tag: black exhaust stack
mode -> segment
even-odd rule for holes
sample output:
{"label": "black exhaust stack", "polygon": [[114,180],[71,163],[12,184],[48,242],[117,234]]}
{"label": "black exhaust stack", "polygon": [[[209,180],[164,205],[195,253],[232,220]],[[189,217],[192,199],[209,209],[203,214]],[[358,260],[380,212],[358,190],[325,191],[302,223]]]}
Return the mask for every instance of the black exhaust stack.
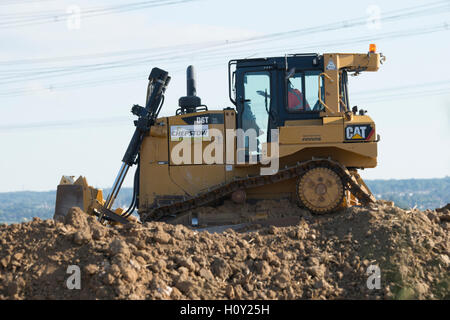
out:
{"label": "black exhaust stack", "polygon": [[186,74],[187,78],[187,96],[181,97],[179,100],[179,104],[180,108],[177,110],[177,114],[181,114],[194,113],[198,111],[200,106],[202,110],[207,110],[206,106],[201,104],[201,98],[197,96],[195,73],[194,68],[191,64],[190,66],[188,66]]}

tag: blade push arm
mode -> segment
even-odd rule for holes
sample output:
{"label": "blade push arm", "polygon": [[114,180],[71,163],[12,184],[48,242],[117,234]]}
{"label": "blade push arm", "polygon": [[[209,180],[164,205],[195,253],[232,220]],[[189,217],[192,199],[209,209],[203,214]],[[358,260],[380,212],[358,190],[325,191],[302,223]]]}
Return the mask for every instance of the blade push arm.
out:
{"label": "blade push arm", "polygon": [[123,182],[130,167],[136,162],[144,136],[147,134],[157,118],[161,108],[165,90],[170,80],[167,72],[158,68],[153,68],[150,74],[147,99],[145,108],[134,104],[131,112],[138,117],[138,120],[134,121],[136,128],[128,147],[123,157],[121,167],[110,192],[106,200],[104,207],[110,210],[119,192]]}

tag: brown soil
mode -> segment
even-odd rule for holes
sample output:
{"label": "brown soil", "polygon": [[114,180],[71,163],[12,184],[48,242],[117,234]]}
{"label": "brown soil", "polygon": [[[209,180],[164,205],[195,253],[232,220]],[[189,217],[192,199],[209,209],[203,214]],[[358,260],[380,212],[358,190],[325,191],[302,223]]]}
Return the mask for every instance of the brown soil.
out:
{"label": "brown soil", "polygon": [[[369,209],[353,207],[334,214],[314,216],[303,210],[292,207],[289,211],[300,217],[300,221],[296,226],[282,227],[263,227],[249,232],[237,233],[231,229],[219,234],[192,230],[184,226],[159,223],[110,227],[103,226],[77,208],[71,209],[64,223],[49,220],[43,221],[37,218],[27,223],[0,226],[0,299],[344,299],[450,299],[449,247],[450,211],[448,206],[434,211],[402,210],[387,202],[379,201]],[[65,284],[70,275],[66,270],[72,264],[81,268],[81,290],[69,290]],[[381,289],[367,289],[368,276],[367,270],[370,265],[379,266],[381,274]]]}

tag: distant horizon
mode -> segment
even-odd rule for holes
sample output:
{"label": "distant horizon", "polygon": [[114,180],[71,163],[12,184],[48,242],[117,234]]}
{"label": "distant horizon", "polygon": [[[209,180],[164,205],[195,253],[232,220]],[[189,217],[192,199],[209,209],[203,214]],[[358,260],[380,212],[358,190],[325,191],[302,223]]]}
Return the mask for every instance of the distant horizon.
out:
{"label": "distant horizon", "polygon": [[[364,181],[394,181],[415,180],[432,180],[445,179],[450,178],[450,175],[446,175],[445,177],[431,178],[413,178],[399,179],[395,178],[385,179],[364,179]],[[20,190],[4,191],[0,191],[0,194],[10,193],[29,192],[55,192],[58,185],[57,183],[55,189],[31,190]],[[95,187],[95,188],[105,190],[110,188],[110,186],[106,187],[100,187],[92,186]],[[123,186],[122,189],[131,189],[134,187],[130,186]]]}

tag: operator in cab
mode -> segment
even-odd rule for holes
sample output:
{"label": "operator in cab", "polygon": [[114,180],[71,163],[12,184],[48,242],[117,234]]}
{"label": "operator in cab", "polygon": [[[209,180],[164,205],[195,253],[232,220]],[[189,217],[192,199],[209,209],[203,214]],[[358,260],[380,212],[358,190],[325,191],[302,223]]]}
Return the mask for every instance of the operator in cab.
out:
{"label": "operator in cab", "polygon": [[308,103],[299,89],[295,88],[292,84],[290,80],[288,80],[288,110],[291,111],[311,111],[310,107]]}

